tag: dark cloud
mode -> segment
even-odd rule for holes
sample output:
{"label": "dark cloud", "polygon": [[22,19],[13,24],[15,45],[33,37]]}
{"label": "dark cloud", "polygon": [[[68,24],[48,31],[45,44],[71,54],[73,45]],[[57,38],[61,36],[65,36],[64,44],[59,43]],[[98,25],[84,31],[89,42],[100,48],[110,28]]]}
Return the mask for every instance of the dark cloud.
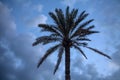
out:
{"label": "dark cloud", "polygon": [[116,46],[116,43],[115,43],[120,37],[119,33],[120,25],[119,27],[120,23],[120,17],[119,19],[120,13],[119,15],[120,11],[120,4],[119,6],[120,2],[119,0],[113,0],[115,1],[111,0],[105,0],[97,1],[93,0],[96,2],[92,3],[95,5],[90,5],[90,9],[89,7],[88,10],[93,13],[90,15],[94,15],[95,16],[95,20],[97,24],[96,24],[97,26],[102,28],[103,30],[104,28],[104,32],[102,32],[106,34],[103,34],[109,37],[109,39],[110,39],[114,37],[114,40],[113,41],[109,41],[107,42],[111,43]]}
{"label": "dark cloud", "polygon": [[[5,6],[1,1],[0,4],[0,80],[43,80],[48,79],[46,80],[51,80],[53,76],[54,75],[48,73],[52,71],[50,70],[53,66],[53,65],[50,61],[46,61],[46,66],[44,63],[43,65],[39,71],[36,67],[38,61],[40,56],[39,53],[42,49],[40,46],[38,47],[33,48],[32,45],[34,39],[34,35],[30,33],[18,34],[17,32],[15,23],[12,18],[10,9]],[[47,67],[49,64],[49,68]]]}
{"label": "dark cloud", "polygon": [[[11,17],[9,13],[10,13],[11,10],[6,7],[0,2],[0,38],[5,37],[7,35],[12,36],[10,35],[14,33],[12,32],[15,32],[15,24],[12,20],[11,22]],[[9,26],[11,27],[8,27]]]}
{"label": "dark cloud", "polygon": [[96,67],[95,69],[95,65],[91,64],[84,64],[84,61],[79,59],[76,59],[73,65],[71,66],[74,67],[71,71],[72,74],[71,75],[73,80],[78,80],[76,79],[85,80],[99,80],[99,74],[98,76],[99,72],[98,74]]}
{"label": "dark cloud", "polygon": [[117,69],[117,70],[109,76],[106,77],[105,80],[119,80],[120,78],[120,45],[116,46],[117,50],[112,56],[113,59],[112,60],[115,65],[116,63]]}

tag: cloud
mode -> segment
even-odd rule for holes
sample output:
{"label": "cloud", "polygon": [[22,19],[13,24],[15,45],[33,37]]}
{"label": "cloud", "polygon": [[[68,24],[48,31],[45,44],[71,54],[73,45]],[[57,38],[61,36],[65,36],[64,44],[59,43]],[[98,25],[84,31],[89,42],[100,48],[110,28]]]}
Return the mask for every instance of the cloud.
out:
{"label": "cloud", "polygon": [[37,10],[39,12],[41,12],[43,8],[44,7],[40,4],[36,5],[35,4],[34,9]]}
{"label": "cloud", "polygon": [[[9,36],[14,33],[13,32],[15,32],[16,26],[15,23],[13,21],[11,21],[11,17],[10,14],[9,14],[11,11],[10,9],[7,8],[0,2],[0,38],[6,36],[6,35],[9,35]],[[6,20],[7,20],[7,23],[6,23]],[[10,27],[8,27],[8,24]],[[11,30],[9,31],[9,30]],[[12,31],[10,32],[10,31]]]}
{"label": "cloud", "polygon": [[[23,24],[24,22],[26,26],[33,26],[31,27],[35,26],[38,26],[39,23],[46,23],[47,19],[47,18],[48,17],[43,14],[41,14],[43,9],[43,5],[39,4],[32,4],[32,2],[27,2],[23,4],[23,11],[24,9],[23,13],[27,12],[25,13],[29,14],[29,16],[25,14],[24,13],[23,20],[24,21]],[[37,16],[34,14],[39,14]],[[31,16],[31,17],[30,18],[30,16]]]}
{"label": "cloud", "polygon": [[[46,23],[47,19],[47,15],[46,17],[43,13],[42,15],[43,7],[43,5],[38,3],[36,3],[36,4],[31,1],[32,0],[26,1],[27,0],[24,0],[20,1],[11,1],[11,3],[7,2],[6,0],[6,2],[11,8],[12,6],[13,11],[13,15],[20,15],[18,16],[17,17],[16,21],[17,20],[16,22],[20,22],[18,23],[19,25],[17,26],[25,26],[23,25],[28,26],[33,26],[31,27],[36,26],[38,26],[39,23]],[[14,5],[15,3],[17,5]],[[13,5],[11,5],[12,3]],[[16,18],[16,16],[14,17]],[[22,7],[19,7],[20,6]]]}
{"label": "cloud", "polygon": [[72,7],[80,0],[63,0],[62,3],[62,4]]}
{"label": "cloud", "polygon": [[88,2],[90,0],[62,0],[62,2],[61,3],[66,6],[75,7],[76,4],[79,3],[83,4],[84,3]]}
{"label": "cloud", "polygon": [[116,71],[109,76],[106,77],[105,80],[119,80],[120,78],[119,74],[120,76],[120,45],[119,45],[115,47],[117,48],[117,50],[112,56],[113,59],[112,60],[113,64],[117,65],[117,69],[115,65],[115,67],[113,67],[113,69],[116,68]]}
{"label": "cloud", "polygon": [[41,12],[43,9],[43,5],[41,4],[34,4],[30,1],[26,1],[28,2],[22,2],[21,5],[22,3],[22,8],[25,9],[25,8],[29,9],[30,7],[31,11]]}
{"label": "cloud", "polygon": [[34,18],[27,21],[28,26],[33,26],[31,27],[35,26],[39,26],[37,25],[41,23],[46,23],[47,19],[48,18],[44,15],[40,15],[35,17]]}
{"label": "cloud", "polygon": [[[73,64],[72,66],[71,75],[72,79],[75,80],[79,79],[82,80],[99,80],[99,74],[94,64],[86,64],[84,63],[85,61],[81,59],[77,58],[76,59]],[[102,79],[102,78],[101,77],[101,79]]]}
{"label": "cloud", "polygon": [[[45,80],[47,77],[47,80],[51,80],[53,76],[54,75],[48,73],[51,72],[51,67],[52,69],[53,65],[50,61],[46,61],[46,62],[47,63],[42,65],[40,70],[38,69],[36,69],[37,62],[41,56],[41,54],[39,54],[43,52],[43,51],[41,46],[36,47],[32,47],[32,44],[34,40],[35,36],[31,33],[18,34],[16,29],[17,29],[16,25],[12,18],[11,13],[8,7],[6,7],[1,1],[0,4],[0,18],[3,20],[0,20],[0,79],[3,80]],[[47,67],[49,64],[49,68]],[[42,18],[44,17],[43,15]],[[42,49],[42,52],[41,51]],[[46,75],[47,74],[49,75]]]}

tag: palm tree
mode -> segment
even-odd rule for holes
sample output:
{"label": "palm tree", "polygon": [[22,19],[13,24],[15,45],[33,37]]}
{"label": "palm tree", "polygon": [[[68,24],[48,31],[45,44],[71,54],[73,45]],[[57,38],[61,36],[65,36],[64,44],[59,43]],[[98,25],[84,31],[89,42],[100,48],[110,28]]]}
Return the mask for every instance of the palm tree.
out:
{"label": "palm tree", "polygon": [[88,16],[88,15],[89,14],[84,11],[79,15],[77,17],[78,9],[72,9],[70,13],[69,8],[70,7],[67,7],[64,15],[63,11],[60,9],[55,8],[55,12],[49,12],[50,17],[53,19],[54,23],[55,24],[39,24],[39,28],[40,27],[42,32],[47,32],[51,33],[47,36],[41,36],[37,38],[33,45],[34,46],[40,43],[44,45],[49,44],[47,43],[52,43],[57,42],[54,46],[47,50],[45,54],[40,60],[37,66],[38,67],[42,64],[45,59],[54,52],[54,51],[59,50],[58,54],[58,58],[57,63],[54,70],[54,75],[57,70],[61,61],[63,53],[65,53],[65,80],[71,80],[70,73],[70,50],[72,47],[76,49],[87,59],[87,58],[85,54],[82,50],[81,47],[84,47],[94,51],[95,52],[104,56],[110,59],[112,58],[102,52],[96,49],[89,47],[88,48],[87,41],[92,41],[86,36],[96,33],[98,33],[98,31],[91,30],[94,28],[94,25],[89,26],[89,24],[94,20],[92,19],[85,22],[82,21]]}

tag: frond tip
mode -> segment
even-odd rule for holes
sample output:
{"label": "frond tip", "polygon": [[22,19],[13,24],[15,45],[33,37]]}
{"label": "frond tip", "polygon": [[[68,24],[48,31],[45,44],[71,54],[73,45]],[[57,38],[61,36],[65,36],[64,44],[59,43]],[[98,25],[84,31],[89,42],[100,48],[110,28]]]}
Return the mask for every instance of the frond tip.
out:
{"label": "frond tip", "polygon": [[82,48],[77,47],[79,46],[73,45],[73,47],[77,49],[79,51],[80,51],[81,54],[87,59],[86,55],[84,53],[81,49]]}
{"label": "frond tip", "polygon": [[90,47],[85,47],[87,48],[94,51],[95,52],[99,53],[99,54],[104,56],[108,58],[109,59],[113,59],[111,57],[98,50]]}
{"label": "frond tip", "polygon": [[58,58],[57,63],[54,70],[54,75],[56,73],[57,69],[58,69],[61,62],[62,57],[64,49],[62,46],[59,50]]}
{"label": "frond tip", "polygon": [[37,69],[39,67],[48,56],[56,50],[57,50],[59,46],[62,46],[59,44],[57,45],[56,45],[46,51],[46,53],[40,60],[37,66]]}

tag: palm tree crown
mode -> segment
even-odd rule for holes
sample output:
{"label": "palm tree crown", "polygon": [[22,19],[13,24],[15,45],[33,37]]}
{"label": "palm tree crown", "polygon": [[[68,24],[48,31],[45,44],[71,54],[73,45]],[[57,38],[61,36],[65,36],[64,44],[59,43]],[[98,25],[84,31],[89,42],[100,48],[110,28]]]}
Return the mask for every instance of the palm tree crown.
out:
{"label": "palm tree crown", "polygon": [[87,41],[92,41],[87,37],[90,35],[96,33],[98,33],[98,31],[91,30],[96,26],[92,25],[89,26],[89,24],[94,20],[92,19],[85,22],[82,21],[88,16],[88,12],[87,14],[84,10],[80,15],[77,16],[78,12],[78,9],[72,9],[70,13],[69,8],[70,7],[67,7],[64,15],[63,11],[60,9],[55,9],[55,12],[49,12],[50,17],[53,19],[54,23],[55,24],[39,24],[39,28],[40,27],[42,32],[49,32],[51,33],[47,36],[42,36],[37,38],[33,45],[34,46],[41,43],[41,44],[45,45],[49,43],[59,42],[52,47],[46,51],[45,55],[41,58],[37,66],[38,68],[48,56],[58,49],[59,50],[58,54],[58,58],[57,63],[54,70],[54,75],[57,70],[61,61],[63,53],[65,52],[65,74],[66,80],[70,80],[70,51],[71,47],[75,48],[76,49],[87,59],[86,55],[85,54],[82,50],[81,47],[84,47],[94,51],[110,59],[112,59],[109,56],[98,50],[87,46]]}

